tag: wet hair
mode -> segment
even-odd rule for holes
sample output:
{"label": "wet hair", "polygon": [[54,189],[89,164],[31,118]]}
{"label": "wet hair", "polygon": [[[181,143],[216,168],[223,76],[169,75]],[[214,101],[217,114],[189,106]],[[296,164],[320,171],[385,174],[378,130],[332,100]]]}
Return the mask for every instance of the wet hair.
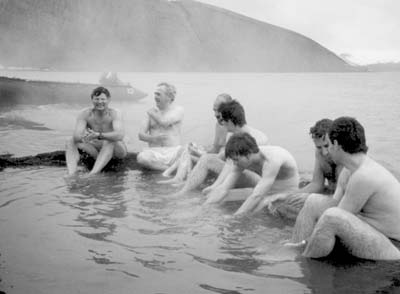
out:
{"label": "wet hair", "polygon": [[241,132],[242,133],[233,134],[228,141],[225,148],[225,157],[228,158],[233,159],[234,157],[241,156],[247,156],[254,153],[258,153],[259,152],[259,148],[254,137],[247,133]]}
{"label": "wet hair", "polygon": [[165,89],[165,94],[172,99],[170,100],[173,101],[174,101],[176,94],[176,87],[171,84],[164,82],[157,84],[158,87],[162,87],[162,85]]}
{"label": "wet hair", "polygon": [[106,88],[101,86],[96,88],[92,91],[91,95],[91,99],[94,99],[92,98],[97,97],[101,95],[101,94],[105,94],[107,98],[111,98],[109,97],[111,96],[109,90]]}
{"label": "wet hair", "polygon": [[349,117],[339,117],[333,121],[332,125],[329,131],[329,137],[332,144],[335,139],[345,152],[352,154],[361,152],[363,153],[367,153],[368,148],[366,144],[365,132],[363,127],[355,118]]}
{"label": "wet hair", "polygon": [[221,115],[221,119],[224,121],[229,121],[229,120],[236,126],[242,127],[242,126],[246,124],[245,112],[243,107],[238,101],[234,100],[230,101],[232,102],[223,103],[219,106],[218,111]]}
{"label": "wet hair", "polygon": [[310,128],[310,134],[313,139],[319,139],[323,138],[324,140],[326,133],[327,135],[333,122],[331,119],[324,118],[316,122],[314,126]]}

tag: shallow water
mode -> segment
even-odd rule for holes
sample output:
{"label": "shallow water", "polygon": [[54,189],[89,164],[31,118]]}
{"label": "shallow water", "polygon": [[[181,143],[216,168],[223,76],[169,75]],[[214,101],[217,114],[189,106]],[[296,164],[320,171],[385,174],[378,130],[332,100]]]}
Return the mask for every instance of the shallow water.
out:
{"label": "shallow water", "polygon": [[[202,195],[196,192],[177,198],[170,196],[177,188],[156,184],[161,175],[135,170],[102,174],[91,179],[75,178],[67,179],[65,168],[35,167],[22,169],[7,169],[0,173],[0,290],[9,293],[364,293],[393,293],[400,284],[400,264],[396,262],[353,261],[337,263],[305,259],[281,247],[281,242],[291,236],[292,223],[264,214],[241,218],[231,216],[240,203],[231,203],[216,207],[204,207]],[[244,104],[249,124],[266,132],[273,144],[281,145],[293,153],[297,160],[303,177],[310,178],[313,165],[313,147],[307,131],[317,119],[342,115],[356,116],[365,126],[371,155],[394,173],[399,178],[400,155],[397,149],[399,145],[399,113],[400,75],[395,73],[317,74],[177,74],[122,73],[121,77],[150,94],[158,81],[169,81],[178,87],[177,103],[184,105],[186,113],[183,134],[184,140],[207,144],[212,140],[211,131],[214,123],[211,110],[214,97],[221,92],[229,92]],[[65,141],[71,134],[76,114],[84,105],[70,105],[66,100],[63,104],[34,106],[20,105],[0,111],[0,153],[8,152],[21,156],[62,149]],[[122,105],[115,96],[112,105],[123,110],[129,151],[138,151],[144,146],[136,137],[144,112],[153,102],[151,95],[142,102]],[[99,73],[9,73],[24,77],[36,77],[44,79],[94,81]]]}

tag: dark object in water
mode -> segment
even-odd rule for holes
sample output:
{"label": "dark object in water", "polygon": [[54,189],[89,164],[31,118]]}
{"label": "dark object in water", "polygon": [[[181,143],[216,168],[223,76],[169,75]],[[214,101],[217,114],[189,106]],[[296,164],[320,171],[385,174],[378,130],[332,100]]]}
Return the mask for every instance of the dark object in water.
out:
{"label": "dark object in water", "polygon": [[[94,88],[101,84],[79,83],[31,80],[5,77],[0,76],[0,106],[6,106],[20,104],[31,104],[38,105],[64,103],[86,103],[90,100],[90,96]],[[147,96],[147,94],[133,87],[128,83],[108,83],[105,85],[110,92],[112,101],[137,101]]]}
{"label": "dark object in water", "polygon": [[[65,151],[52,151],[54,152],[43,153],[32,156],[17,157],[13,157],[9,154],[0,155],[0,171],[7,167],[16,167],[39,166],[66,166],[65,155]],[[137,153],[129,152],[127,157],[122,160],[118,159],[112,159],[103,170],[107,171],[114,171],[126,169],[139,169],[140,167],[136,161]],[[80,163],[91,169],[94,163],[94,159],[86,154],[84,152],[81,157],[81,161]]]}

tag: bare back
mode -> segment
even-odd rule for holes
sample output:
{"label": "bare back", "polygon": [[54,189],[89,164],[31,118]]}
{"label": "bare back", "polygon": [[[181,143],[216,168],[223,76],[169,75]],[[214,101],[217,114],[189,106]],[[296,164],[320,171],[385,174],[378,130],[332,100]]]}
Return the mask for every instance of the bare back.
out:
{"label": "bare back", "polygon": [[268,177],[271,173],[275,173],[275,179],[270,191],[270,193],[274,193],[279,192],[298,187],[299,176],[297,164],[292,154],[285,149],[281,147],[277,146],[260,146],[259,149],[266,159],[264,164],[262,168],[262,177]]}
{"label": "bare back", "polygon": [[400,183],[388,170],[367,156],[363,163],[349,178],[345,193],[338,206],[357,215],[363,220],[390,238],[400,240]]}

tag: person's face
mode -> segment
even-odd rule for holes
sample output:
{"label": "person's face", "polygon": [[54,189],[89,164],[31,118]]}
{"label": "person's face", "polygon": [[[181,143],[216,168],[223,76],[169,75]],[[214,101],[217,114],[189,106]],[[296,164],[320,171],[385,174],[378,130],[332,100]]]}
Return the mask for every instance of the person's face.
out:
{"label": "person's face", "polygon": [[103,92],[102,94],[98,96],[94,96],[92,99],[92,101],[93,105],[96,110],[104,110],[107,108],[110,101],[110,100]]}
{"label": "person's face", "polygon": [[329,150],[328,152],[329,144],[329,137],[327,134],[321,138],[317,138],[313,139],[315,147],[318,151],[323,157],[329,158]]}
{"label": "person's face", "polygon": [[221,114],[218,110],[220,105],[221,105],[221,103],[220,99],[219,100],[218,97],[214,103],[213,107],[214,115],[217,121],[220,125],[222,125],[222,121],[221,121],[222,119]]}
{"label": "person's face", "polygon": [[327,138],[329,145],[328,149],[329,157],[336,163],[338,163],[339,147],[340,147],[335,139],[334,142],[330,142],[332,141],[328,138]]}
{"label": "person's face", "polygon": [[171,98],[166,94],[164,86],[160,86],[162,87],[158,87],[154,93],[154,97],[156,104],[157,108],[161,109],[165,109],[170,103],[171,102]]}
{"label": "person's face", "polygon": [[219,122],[220,125],[226,128],[228,132],[233,132],[235,130],[235,126],[234,125],[230,120],[226,121],[221,118],[218,122]]}
{"label": "person's face", "polygon": [[234,156],[232,159],[235,165],[243,169],[247,169],[251,164],[251,160],[250,155],[246,155],[248,156]]}

